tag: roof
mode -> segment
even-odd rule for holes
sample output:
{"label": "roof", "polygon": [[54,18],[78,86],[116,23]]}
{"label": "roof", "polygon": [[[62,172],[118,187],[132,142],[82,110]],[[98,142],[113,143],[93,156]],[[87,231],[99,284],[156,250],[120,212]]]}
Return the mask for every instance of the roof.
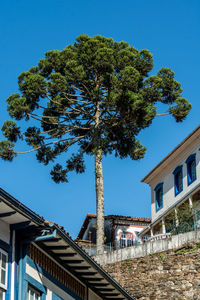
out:
{"label": "roof", "polygon": [[192,131],[187,137],[172,150],[166,157],[151,170],[141,181],[142,182],[149,183],[149,179],[151,175],[152,176],[154,172],[160,168],[165,162],[166,164],[168,160],[173,157],[175,153],[187,143],[191,140],[191,138],[198,134],[198,131],[200,131],[200,125]]}
{"label": "roof", "polygon": [[[150,222],[151,224],[151,218],[133,217],[129,216],[115,215],[106,215],[103,217],[107,220],[123,220],[131,222],[140,222],[147,223],[147,226]],[[95,218],[97,217],[96,214],[87,214],[82,226],[78,234],[77,239],[78,240],[83,238],[83,235],[85,231],[86,230],[88,225],[91,218]]]}
{"label": "roof", "polygon": [[[23,229],[24,235],[28,234],[29,241],[40,248],[51,257],[60,265],[77,278],[103,299],[118,300],[134,300],[135,298],[131,296],[109,275],[103,270],[101,266],[94,261],[69,235],[62,226],[60,226],[50,221],[45,221],[44,218],[34,212],[0,188],[0,206],[1,210],[7,209],[8,213],[1,213],[0,216],[4,221],[4,218],[11,223],[13,216],[21,214],[22,216],[22,220],[30,220],[29,222],[22,222],[18,219],[21,226],[19,229]],[[22,227],[24,223],[26,223],[27,229],[29,225],[34,225],[36,229],[41,228],[42,230],[42,235],[36,234],[31,237],[29,232]],[[13,214],[15,210],[17,213]],[[15,226],[18,224],[13,224]]]}
{"label": "roof", "polygon": [[[27,220],[28,219],[37,224],[43,224],[44,220],[44,218],[38,214],[34,212],[18,200],[1,188],[0,189],[0,202],[3,200],[5,202],[17,212],[24,216]],[[12,215],[13,210],[12,210],[8,213]],[[9,216],[5,217],[8,218]]]}

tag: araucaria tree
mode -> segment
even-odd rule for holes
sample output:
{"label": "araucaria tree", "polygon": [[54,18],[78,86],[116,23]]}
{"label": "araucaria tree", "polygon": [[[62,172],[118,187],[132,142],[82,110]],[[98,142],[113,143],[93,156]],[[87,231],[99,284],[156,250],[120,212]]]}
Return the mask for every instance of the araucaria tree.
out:
{"label": "araucaria tree", "polygon": [[[55,164],[51,172],[52,179],[57,183],[67,181],[67,173],[74,170],[78,173],[83,173],[85,169],[84,159],[86,154],[93,155],[95,159],[96,193],[97,211],[97,254],[103,253],[104,235],[104,200],[102,162],[102,156],[108,153],[112,153],[121,158],[131,157],[134,161],[144,157],[145,149],[137,138],[140,131],[149,126],[157,114],[156,104],[160,102],[167,105],[166,114],[171,114],[177,122],[181,122],[187,115],[191,108],[191,104],[185,99],[181,97],[182,90],[179,82],[174,79],[174,72],[167,68],[162,68],[156,75],[148,76],[153,67],[152,54],[147,50],[139,51],[125,42],[116,42],[112,39],[101,36],[90,37],[86,35],[80,35],[74,45],[70,45],[61,51],[56,50],[47,52],[44,58],[39,61],[38,66],[32,67],[29,71],[21,73],[18,78],[19,92],[10,96],[7,100],[9,114],[17,123],[13,121],[7,121],[3,124],[2,131],[7,140],[0,142],[0,155],[2,159],[11,161],[20,153],[36,152],[37,160],[46,165],[62,153],[66,155],[66,165]],[[24,152],[18,152],[13,148],[18,139],[24,140],[32,149]],[[33,126],[31,126],[22,131],[17,122],[24,119]],[[76,153],[67,158],[67,150],[75,144]]]}

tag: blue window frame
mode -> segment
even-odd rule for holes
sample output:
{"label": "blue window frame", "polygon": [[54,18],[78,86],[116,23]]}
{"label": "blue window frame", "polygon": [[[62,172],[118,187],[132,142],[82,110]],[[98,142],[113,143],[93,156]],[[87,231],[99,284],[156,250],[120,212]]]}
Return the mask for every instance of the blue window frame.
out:
{"label": "blue window frame", "polygon": [[183,177],[182,170],[182,166],[183,165],[179,166],[175,169],[173,173],[174,175],[174,184],[175,196],[177,196],[181,191],[182,193],[183,187]]}
{"label": "blue window frame", "polygon": [[155,188],[154,190],[155,192],[155,200],[156,208],[156,212],[162,208],[163,208],[163,183],[159,183]]}
{"label": "blue window frame", "polygon": [[58,296],[58,295],[53,293],[52,296],[52,300],[62,300],[64,299]]}
{"label": "blue window frame", "polygon": [[186,161],[187,167],[187,179],[188,185],[189,185],[196,180],[196,154],[193,154],[189,156]]}

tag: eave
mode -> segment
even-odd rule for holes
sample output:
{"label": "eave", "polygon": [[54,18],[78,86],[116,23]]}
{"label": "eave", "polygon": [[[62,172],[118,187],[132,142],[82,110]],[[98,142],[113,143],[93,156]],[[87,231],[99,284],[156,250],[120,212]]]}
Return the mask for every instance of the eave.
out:
{"label": "eave", "polygon": [[173,149],[167,156],[150,171],[141,181],[142,182],[149,184],[155,176],[159,174],[161,170],[165,167],[174,159],[190,144],[197,138],[200,136],[200,124],[196,129],[191,132],[186,138]]}
{"label": "eave", "polygon": [[126,300],[124,299],[134,300],[135,298],[129,295],[112,277],[103,270],[101,266],[96,263],[88,254],[73,241],[69,235],[59,228],[59,226],[53,223],[49,223],[47,226],[51,228],[54,233],[54,237],[50,236],[43,239],[37,240],[37,239],[33,242],[46,253],[53,258],[68,271],[77,278],[84,284],[103,299]]}

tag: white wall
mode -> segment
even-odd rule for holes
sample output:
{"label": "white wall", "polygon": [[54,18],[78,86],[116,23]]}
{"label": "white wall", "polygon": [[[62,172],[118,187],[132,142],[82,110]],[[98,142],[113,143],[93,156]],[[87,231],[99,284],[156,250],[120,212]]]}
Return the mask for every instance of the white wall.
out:
{"label": "white wall", "polygon": [[10,229],[9,224],[4,222],[0,220],[0,239],[7,243],[9,243],[10,237]]}
{"label": "white wall", "polygon": [[117,245],[115,246],[120,247],[120,240],[121,234],[124,230],[125,231],[129,232],[133,234],[133,241],[137,240],[136,239],[136,232],[138,232],[142,231],[145,227],[146,226],[142,227],[143,226],[139,227],[136,227],[136,225],[134,226],[124,226],[118,225],[115,231],[115,236]]}
{"label": "white wall", "polygon": [[90,228],[94,226],[96,229],[96,218],[91,218],[88,225],[86,230],[85,231],[83,235],[83,239],[82,237],[83,240],[87,240],[89,235],[89,232]]}
{"label": "white wall", "polygon": [[[173,160],[167,165],[163,167],[162,171],[154,178],[150,184],[151,188],[151,202],[152,222],[169,208],[192,190],[199,184],[200,174],[200,150],[199,152],[200,145],[200,141],[196,140],[194,143],[189,146],[177,157]],[[185,161],[190,155],[196,153],[196,179],[193,183],[188,186],[187,181],[187,165]],[[182,165],[183,177],[183,191],[176,196],[174,190],[174,177],[173,172],[178,165]],[[154,188],[163,181],[163,208],[156,212],[155,199],[155,193]]]}

